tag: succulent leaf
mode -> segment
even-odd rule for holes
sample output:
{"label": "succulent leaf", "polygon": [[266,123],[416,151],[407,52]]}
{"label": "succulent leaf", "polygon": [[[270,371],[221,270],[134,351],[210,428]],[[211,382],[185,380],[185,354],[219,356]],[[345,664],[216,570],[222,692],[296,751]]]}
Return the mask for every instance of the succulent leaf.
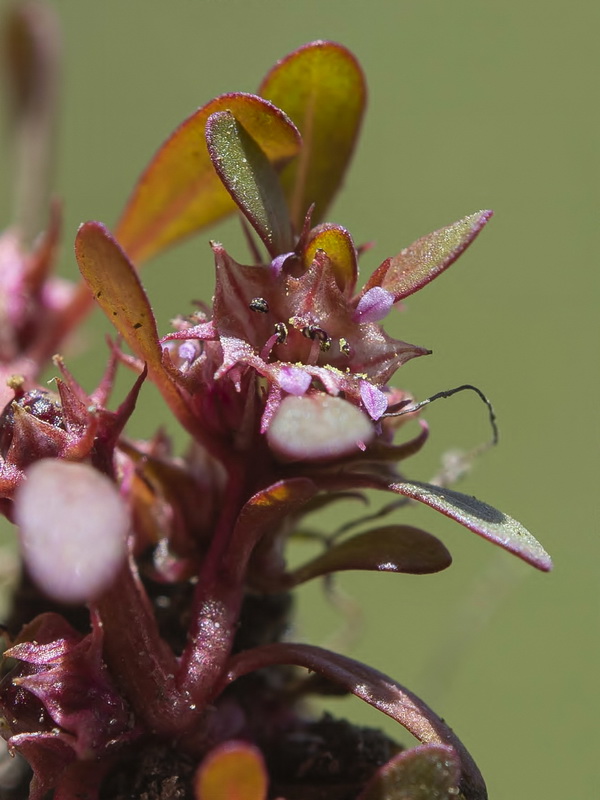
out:
{"label": "succulent leaf", "polygon": [[353,240],[349,232],[341,226],[325,223],[312,230],[303,254],[304,267],[308,269],[315,258],[317,251],[321,250],[325,252],[331,264],[334,276],[340,290],[347,295],[352,294],[356,283],[358,272],[357,255]]}
{"label": "succulent leaf", "polygon": [[260,236],[272,257],[290,251],[292,247],[292,233],[285,198],[276,171],[256,141],[236,119],[230,111],[222,111],[211,114],[206,125],[206,137],[209,154],[215,169],[227,190]]}
{"label": "succulent leaf", "polygon": [[460,774],[460,766],[454,750],[450,747],[438,744],[425,744],[401,752],[380,768],[356,800],[456,800],[458,791],[457,786]]}
{"label": "succulent leaf", "polygon": [[75,244],[75,251],[80,271],[99,305],[135,354],[147,364],[149,375],[168,401],[173,412],[185,428],[191,432],[198,431],[199,427],[178,391],[163,363],[163,352],[159,342],[155,319],[148,299],[133,265],[119,244],[102,223],[88,222],[79,227]]}
{"label": "succulent leaf", "polygon": [[445,546],[431,534],[411,526],[391,525],[364,532],[331,547],[324,553],[294,571],[290,576],[291,585],[296,585],[316,577],[343,570],[370,570],[419,574],[426,574],[441,571],[450,565],[451,557]]}
{"label": "succulent leaf", "polygon": [[277,664],[290,664],[302,666],[327,678],[397,721],[422,743],[427,744],[433,743],[450,746],[456,754],[460,765],[461,774],[459,786],[466,800],[487,800],[487,793],[484,781],[471,756],[455,734],[435,712],[416,696],[386,675],[353,659],[310,645],[286,643],[277,643],[257,647],[234,656],[230,661],[223,682],[227,684],[254,670]]}
{"label": "succulent leaf", "polygon": [[290,204],[292,219],[297,231],[301,229],[305,214],[311,204],[315,203],[314,222],[321,220],[340,185],[352,154],[359,131],[366,102],[366,84],[362,70],[353,54],[341,45],[326,41],[316,41],[300,48],[277,63],[262,82],[258,93],[285,111],[299,128],[303,143],[299,158],[285,167],[282,173],[282,181]]}
{"label": "succulent leaf", "polygon": [[390,490],[419,501],[450,517],[471,530],[517,556],[533,566],[543,571],[551,570],[552,562],[549,556],[538,541],[515,519],[474,497],[446,488],[418,482],[404,481],[389,485]]}
{"label": "succulent leaf", "polygon": [[214,223],[235,210],[236,205],[216,174],[206,147],[205,128],[209,116],[219,111],[230,111],[275,166],[284,163],[298,152],[300,143],[298,131],[283,112],[262,98],[250,94],[232,93],[217,97],[196,111],[177,128],[159,149],[140,178],[116,226],[116,237],[132,261],[138,264],[156,254],[171,244],[195,231]]}
{"label": "succulent leaf", "polygon": [[434,279],[457,259],[460,255],[473,241],[490,218],[493,212],[486,210],[475,213],[419,239],[396,256],[386,259],[378,268],[367,282],[361,296],[374,287],[381,287],[392,294],[395,302],[412,294]]}

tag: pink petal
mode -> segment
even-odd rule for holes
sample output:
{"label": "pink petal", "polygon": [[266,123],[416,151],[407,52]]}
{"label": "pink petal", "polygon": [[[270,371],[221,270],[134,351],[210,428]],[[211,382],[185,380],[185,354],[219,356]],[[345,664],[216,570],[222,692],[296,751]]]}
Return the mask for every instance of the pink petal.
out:
{"label": "pink petal", "polygon": [[394,297],[391,293],[379,286],[375,286],[366,292],[360,299],[355,310],[353,317],[353,321],[362,323],[369,322],[376,322],[382,320],[388,313],[394,302]]}
{"label": "pink petal", "polygon": [[360,386],[360,395],[363,403],[367,411],[373,420],[378,420],[386,412],[388,405],[388,398],[386,394],[367,381],[361,381]]}

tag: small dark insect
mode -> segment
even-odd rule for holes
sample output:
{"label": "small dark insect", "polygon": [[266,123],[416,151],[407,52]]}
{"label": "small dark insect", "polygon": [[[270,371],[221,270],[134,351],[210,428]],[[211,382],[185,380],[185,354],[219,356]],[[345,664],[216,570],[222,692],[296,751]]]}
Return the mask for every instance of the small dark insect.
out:
{"label": "small dark insect", "polygon": [[264,298],[260,297],[255,297],[250,301],[249,306],[251,310],[256,312],[263,313],[269,313],[269,307],[267,302]]}
{"label": "small dark insect", "polygon": [[328,351],[331,347],[331,339],[327,333],[321,328],[315,325],[307,325],[302,330],[302,335],[312,340],[318,340],[320,343],[320,349],[324,352]]}

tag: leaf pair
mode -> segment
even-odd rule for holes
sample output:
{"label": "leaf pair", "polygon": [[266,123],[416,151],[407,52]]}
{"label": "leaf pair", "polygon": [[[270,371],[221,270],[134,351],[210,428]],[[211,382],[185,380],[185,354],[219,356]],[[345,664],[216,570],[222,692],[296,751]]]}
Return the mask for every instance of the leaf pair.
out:
{"label": "leaf pair", "polygon": [[[140,179],[116,227],[116,237],[132,261],[139,264],[186,235],[212,224],[233,211],[237,202],[253,224],[271,253],[290,249],[291,231],[285,201],[292,206],[291,224],[299,231],[309,204],[316,203],[316,219],[321,219],[339,186],[357,138],[366,99],[365,78],[354,56],[342,46],[329,42],[314,42],[292,53],[269,72],[256,95],[233,93],[215,98],[184,121],[158,151]],[[297,156],[282,172],[283,191],[279,185],[274,170]]]}

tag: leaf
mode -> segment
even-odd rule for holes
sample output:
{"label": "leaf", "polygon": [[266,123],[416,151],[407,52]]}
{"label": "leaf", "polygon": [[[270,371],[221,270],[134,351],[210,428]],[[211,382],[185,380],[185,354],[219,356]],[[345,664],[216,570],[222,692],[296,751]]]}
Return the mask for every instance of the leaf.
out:
{"label": "leaf", "polygon": [[216,173],[206,147],[205,128],[208,118],[217,111],[230,111],[264,152],[269,160],[276,165],[284,163],[298,152],[301,143],[297,129],[279,109],[256,95],[232,93],[217,97],[198,110],[182,123],[159,149],[140,178],[116,228],[116,237],[131,259],[138,264],[159,252],[167,246],[197,230],[213,223],[235,210],[235,204]]}
{"label": "leaf", "polygon": [[262,537],[270,531],[279,531],[281,522],[286,518],[295,513],[316,495],[318,490],[315,484],[307,478],[299,477],[280,481],[258,492],[247,501],[238,515],[231,542],[226,556],[233,575],[242,581],[246,568],[247,560]]}
{"label": "leaf", "polygon": [[493,211],[485,210],[466,217],[453,224],[438,230],[419,239],[396,256],[386,259],[373,274],[363,289],[361,296],[373,287],[378,286],[390,292],[394,297],[394,302],[412,294],[434,279],[457,259],[476,237],[492,215]]}
{"label": "leaf", "polygon": [[156,324],[150,304],[135,269],[125,253],[106,228],[99,222],[87,222],[80,226],[75,241],[75,252],[80,271],[95,299],[134,353],[147,364],[150,379],[157,385],[181,424],[190,432],[202,433],[197,422],[185,404],[162,361],[162,349],[159,343]]}
{"label": "leaf", "polygon": [[311,232],[311,238],[308,242],[303,255],[304,266],[307,270],[315,258],[317,250],[324,250],[332,265],[335,278],[340,290],[347,295],[351,295],[356,283],[358,272],[357,256],[355,247],[351,236],[347,230],[341,226],[328,223],[315,227]]}
{"label": "leaf", "polygon": [[297,230],[301,229],[306,211],[313,202],[316,206],[313,220],[317,222],[322,219],[341,182],[354,148],[366,103],[366,85],[363,73],[354,55],[340,44],[324,41],[316,41],[298,49],[277,63],[264,79],[258,93],[283,110],[299,128],[303,142],[300,158],[285,167],[282,173],[282,182],[291,207],[292,220]]}
{"label": "leaf", "polygon": [[435,744],[428,744],[402,751],[379,769],[360,794],[356,800],[457,800],[457,785],[460,775],[460,765],[452,747]]}
{"label": "leaf", "polygon": [[268,775],[262,754],[258,748],[248,742],[231,740],[219,745],[209,752],[200,765],[194,777],[194,792],[195,800],[266,800],[268,785]]}
{"label": "leaf", "polygon": [[552,562],[550,557],[536,539],[518,521],[472,496],[466,495],[447,488],[416,482],[404,481],[388,485],[390,490],[423,503],[450,517],[471,530],[517,556],[533,566],[543,571],[552,570]]}
{"label": "leaf", "polygon": [[416,696],[384,674],[368,666],[349,658],[312,645],[285,643],[279,642],[246,650],[232,657],[222,681],[221,691],[228,684],[253,671],[273,665],[297,665],[322,675],[397,721],[422,743],[448,745],[453,749],[460,763],[461,776],[459,786],[466,800],[487,800],[487,793],[484,781],[471,756],[455,734],[438,715]]}
{"label": "leaf", "polygon": [[316,577],[338,571],[351,570],[373,570],[414,574],[426,574],[440,571],[451,565],[451,556],[443,544],[429,533],[410,526],[390,525],[359,534],[332,547],[322,554],[291,573],[291,585],[296,585]]}
{"label": "leaf", "polygon": [[290,251],[292,247],[292,233],[285,198],[275,170],[257,143],[229,111],[222,111],[211,114],[206,125],[206,138],[209,154],[215,169],[227,190],[260,236],[272,257]]}

